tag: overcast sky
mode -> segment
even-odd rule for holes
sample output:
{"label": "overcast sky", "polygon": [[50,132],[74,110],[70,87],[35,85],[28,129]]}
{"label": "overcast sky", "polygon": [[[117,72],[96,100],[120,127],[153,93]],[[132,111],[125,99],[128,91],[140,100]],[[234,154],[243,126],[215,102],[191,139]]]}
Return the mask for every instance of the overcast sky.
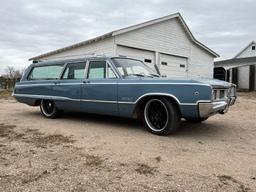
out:
{"label": "overcast sky", "polygon": [[185,0],[138,0],[134,1],[130,0],[93,0],[1,0],[0,11],[0,75],[7,66],[13,66],[19,68],[23,68],[29,65],[28,58],[59,48],[97,36],[113,30],[117,29],[174,13],[180,12],[197,40],[198,40],[221,55],[221,60],[232,57],[250,42],[256,39],[256,22],[255,18],[256,0]]}

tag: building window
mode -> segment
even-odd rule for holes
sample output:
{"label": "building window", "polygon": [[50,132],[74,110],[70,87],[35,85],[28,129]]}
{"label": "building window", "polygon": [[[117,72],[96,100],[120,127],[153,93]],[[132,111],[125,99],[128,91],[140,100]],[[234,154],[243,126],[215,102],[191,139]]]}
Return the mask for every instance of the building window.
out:
{"label": "building window", "polygon": [[252,50],[255,50],[255,45],[253,45],[252,48]]}
{"label": "building window", "polygon": [[144,59],[144,62],[148,63],[152,63],[152,60],[150,59]]}

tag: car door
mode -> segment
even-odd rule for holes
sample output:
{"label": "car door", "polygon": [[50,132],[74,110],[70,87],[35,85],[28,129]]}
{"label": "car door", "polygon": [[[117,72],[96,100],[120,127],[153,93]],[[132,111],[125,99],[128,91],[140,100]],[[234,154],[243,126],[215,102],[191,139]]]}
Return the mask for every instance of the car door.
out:
{"label": "car door", "polygon": [[85,75],[85,72],[86,62],[74,62],[72,63],[67,63],[61,77],[55,84],[53,92],[55,93],[57,99],[56,102],[57,107],[61,109],[73,111],[81,111],[80,102],[82,85],[82,81]]}
{"label": "car door", "polygon": [[118,115],[117,91],[117,75],[111,66],[111,64],[104,60],[90,60],[87,64],[87,71],[86,78],[83,82],[81,96],[81,106],[83,111],[93,113],[113,115]]}

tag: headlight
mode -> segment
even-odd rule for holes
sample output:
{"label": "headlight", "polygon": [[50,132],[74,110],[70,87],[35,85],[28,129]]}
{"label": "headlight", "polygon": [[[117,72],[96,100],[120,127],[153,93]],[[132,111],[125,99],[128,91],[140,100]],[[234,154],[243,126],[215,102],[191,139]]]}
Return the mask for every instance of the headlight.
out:
{"label": "headlight", "polygon": [[234,86],[233,85],[230,89],[230,96],[236,96],[236,87]]}
{"label": "headlight", "polygon": [[212,92],[212,100],[215,101],[225,100],[229,97],[230,93],[230,90],[225,88],[220,88],[216,89],[213,89]]}

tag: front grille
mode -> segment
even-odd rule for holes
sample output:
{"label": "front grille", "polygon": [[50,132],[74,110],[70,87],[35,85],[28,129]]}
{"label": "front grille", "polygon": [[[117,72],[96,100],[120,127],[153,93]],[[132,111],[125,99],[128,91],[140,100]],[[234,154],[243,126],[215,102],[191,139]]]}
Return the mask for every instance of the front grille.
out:
{"label": "front grille", "polygon": [[213,92],[213,100],[216,101],[222,100],[226,100],[228,96],[228,89],[214,89]]}

